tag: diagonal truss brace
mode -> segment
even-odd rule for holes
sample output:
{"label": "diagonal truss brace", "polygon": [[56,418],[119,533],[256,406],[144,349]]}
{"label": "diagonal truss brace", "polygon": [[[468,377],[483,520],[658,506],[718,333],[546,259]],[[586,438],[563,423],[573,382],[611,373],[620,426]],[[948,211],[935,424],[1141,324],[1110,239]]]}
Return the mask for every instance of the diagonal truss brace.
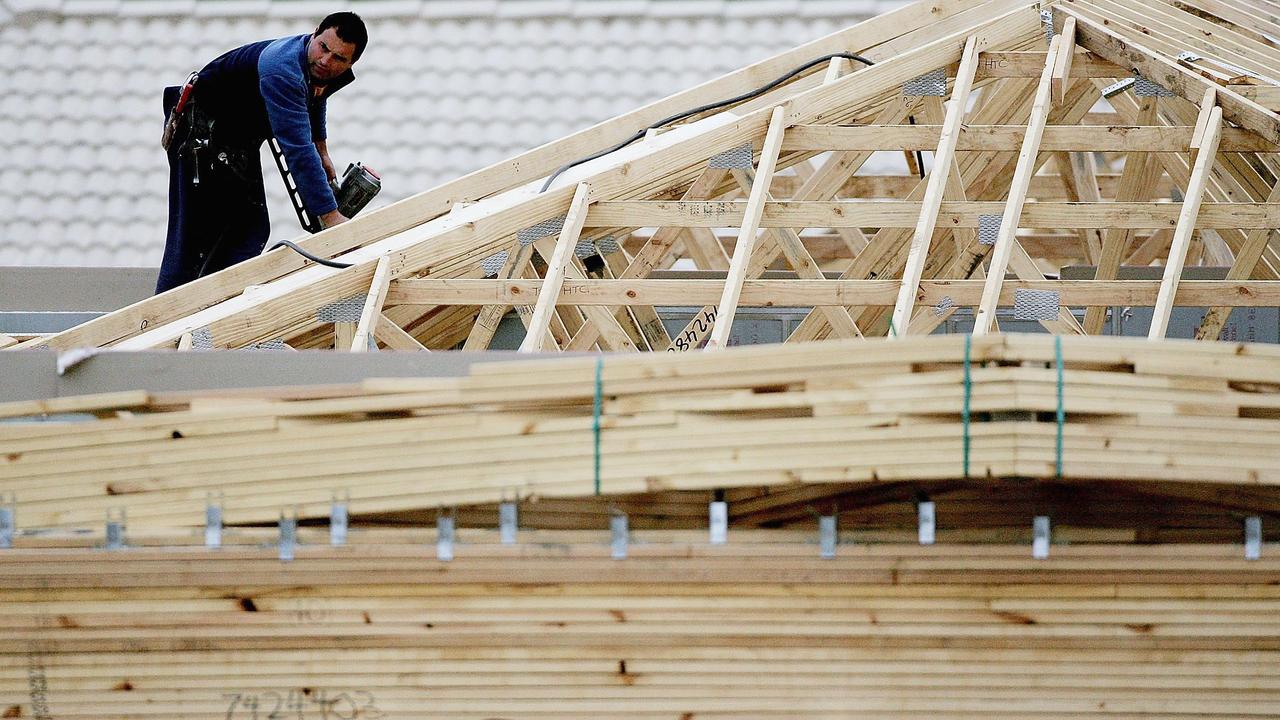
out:
{"label": "diagonal truss brace", "polygon": [[907,333],[927,255],[936,226],[938,213],[952,168],[958,137],[968,105],[968,100],[976,72],[979,54],[975,38],[971,36],[966,40],[950,104],[947,110],[933,166],[913,238],[892,319],[893,336],[902,336]]}

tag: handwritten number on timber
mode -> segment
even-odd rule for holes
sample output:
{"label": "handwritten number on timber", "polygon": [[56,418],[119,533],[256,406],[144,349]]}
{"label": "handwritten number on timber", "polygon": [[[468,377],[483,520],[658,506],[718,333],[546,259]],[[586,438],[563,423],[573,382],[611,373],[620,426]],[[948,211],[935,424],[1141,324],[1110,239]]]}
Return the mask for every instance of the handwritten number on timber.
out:
{"label": "handwritten number on timber", "polygon": [[230,702],[224,720],[307,720],[314,717],[323,720],[375,720],[386,717],[385,713],[377,707],[375,696],[370,692],[359,690],[338,693],[331,696],[323,689],[295,689],[284,691],[266,691],[254,693],[223,693],[222,698]]}

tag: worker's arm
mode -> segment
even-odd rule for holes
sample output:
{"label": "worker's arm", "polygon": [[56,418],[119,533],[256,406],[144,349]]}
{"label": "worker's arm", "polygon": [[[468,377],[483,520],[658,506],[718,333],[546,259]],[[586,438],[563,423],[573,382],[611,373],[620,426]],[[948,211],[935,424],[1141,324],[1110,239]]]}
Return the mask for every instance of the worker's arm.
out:
{"label": "worker's arm", "polygon": [[332,181],[337,178],[336,170],[328,153],[326,140],[318,139],[314,143],[323,168],[327,177]]}
{"label": "worker's arm", "polygon": [[[331,182],[337,178],[336,169],[332,162],[327,149],[327,137],[326,118],[327,102],[322,99],[317,107],[313,109],[310,115],[312,136],[325,173]],[[336,210],[322,215],[319,219],[325,229],[349,220]]]}
{"label": "worker's arm", "polygon": [[[337,174],[327,150],[327,142],[324,140],[316,140],[314,143],[326,174],[331,182],[337,178]],[[327,228],[340,223],[345,222],[349,219],[336,210],[319,217],[323,227]]]}
{"label": "worker's arm", "polygon": [[[314,215],[323,219],[336,211],[337,204],[328,182],[328,177],[312,133],[312,123],[306,101],[306,88],[300,76],[276,69],[260,61],[259,87],[266,109],[272,132],[284,155],[305,206]],[[337,223],[325,221],[326,227]]]}

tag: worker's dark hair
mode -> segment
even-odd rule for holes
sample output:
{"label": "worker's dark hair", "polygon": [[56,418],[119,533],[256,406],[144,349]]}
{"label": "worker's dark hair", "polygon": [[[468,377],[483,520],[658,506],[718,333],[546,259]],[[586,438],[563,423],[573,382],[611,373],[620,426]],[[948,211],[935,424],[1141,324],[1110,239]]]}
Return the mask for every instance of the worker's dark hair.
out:
{"label": "worker's dark hair", "polygon": [[338,37],[344,41],[356,45],[352,61],[358,60],[368,43],[368,35],[366,27],[362,19],[356,13],[344,11],[330,14],[321,21],[314,34],[319,35],[329,28],[334,28]]}

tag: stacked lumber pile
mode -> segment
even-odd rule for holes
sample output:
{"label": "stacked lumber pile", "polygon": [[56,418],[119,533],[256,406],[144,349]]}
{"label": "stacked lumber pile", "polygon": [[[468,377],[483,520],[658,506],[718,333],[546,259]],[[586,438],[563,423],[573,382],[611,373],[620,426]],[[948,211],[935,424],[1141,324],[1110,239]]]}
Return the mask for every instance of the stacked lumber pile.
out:
{"label": "stacked lumber pile", "polygon": [[[1212,305],[1196,334],[1218,338],[1231,306],[1273,303],[1277,260],[1266,215],[1280,199],[1274,19],[1259,0],[1140,4],[1125,0],[1054,1],[1047,35],[1037,6],[1004,0],[915,3],[309,238],[307,248],[350,267],[316,266],[282,249],[60,334],[0,347],[233,348],[267,345],[346,350],[486,348],[510,307],[525,308],[526,351],[599,349],[620,354],[476,365],[467,377],[173,395],[132,392],[0,405],[0,716],[46,718],[699,718],[1280,717],[1280,569],[1271,517],[1280,513],[1280,348],[1163,340],[1174,306]],[[739,305],[815,308],[782,346],[640,356],[620,351],[724,347]],[[841,194],[874,150],[934,151],[933,172],[873,183],[893,201],[841,203]],[[1049,291],[1048,337],[991,335],[996,309],[1026,290]],[[760,96],[657,133],[656,119],[749,90],[814,58],[825,58]],[[1107,306],[1152,304],[1151,342],[1101,338]],[[554,168],[649,127],[646,140],[572,169],[544,193],[533,190]],[[974,337],[927,337],[957,306],[976,305]],[[679,259],[726,278],[666,285],[649,274]],[[1145,265],[1163,257],[1160,285],[1113,285],[1122,263]],[[705,525],[711,496],[730,503],[728,542],[711,544]],[[325,524],[334,496],[349,498],[350,534],[331,543]],[[655,308],[706,305],[673,340]],[[1183,266],[1231,265],[1222,285],[1180,283]],[[1094,279],[1066,284],[1043,273],[1079,259],[1097,267]],[[499,502],[519,504],[518,541],[491,530]],[[907,88],[937,69],[953,81],[947,95]],[[814,532],[817,516],[840,515],[840,544]],[[221,542],[206,541],[206,508],[226,522]],[[753,282],[782,258],[796,279]],[[824,56],[853,49],[875,61],[870,67]],[[1000,218],[993,245],[982,240],[983,216]],[[304,526],[263,527],[294,512]],[[909,335],[808,345],[804,340]],[[828,252],[805,244],[820,229]]]}
{"label": "stacked lumber pile", "polygon": [[[1218,483],[1044,480],[977,478],[966,481],[906,481],[727,488],[721,491],[674,491],[579,498],[536,498],[515,504],[519,528],[603,531],[615,513],[625,514],[632,529],[677,529],[707,532],[710,502],[719,497],[726,503],[729,529],[780,528],[815,531],[819,516],[837,516],[842,533],[860,543],[909,543],[918,541],[920,501],[933,501],[935,538],[943,543],[1031,543],[1034,516],[1049,516],[1055,541],[1074,543],[1239,543],[1245,517],[1264,517],[1264,536],[1280,541],[1280,524],[1269,519],[1280,515],[1280,495],[1270,486],[1237,486]],[[437,509],[359,515],[363,526],[434,527],[441,513]],[[497,502],[451,509],[458,527],[492,529],[499,526],[502,510]]]}
{"label": "stacked lumber pile", "polygon": [[1260,561],[1245,561],[1239,545],[1053,545],[1048,559],[1034,560],[1029,546],[841,544],[834,559],[820,559],[814,532],[731,531],[727,545],[708,546],[705,533],[634,531],[625,559],[612,559],[608,532],[522,532],[516,545],[501,545],[494,531],[460,531],[452,562],[437,561],[429,530],[354,530],[347,547],[327,547],[327,536],[305,534],[292,563],[278,560],[268,531],[240,530],[219,549],[179,546],[180,537],[150,538],[118,552],[93,548],[102,538],[63,536],[0,552],[0,711],[5,717],[110,718],[595,718],[823,718],[1136,717],[1248,718],[1280,715],[1280,555],[1267,546]]}
{"label": "stacked lumber pile", "polygon": [[[99,527],[108,508],[126,508],[131,527],[186,527],[201,524],[209,492],[222,494],[228,524],[274,522],[283,508],[296,507],[301,518],[327,518],[334,492],[349,493],[353,515],[489,504],[505,499],[610,497],[631,493],[876,482],[1019,478],[1072,481],[1197,482],[1273,486],[1280,478],[1280,349],[1266,346],[1023,336],[970,338],[951,336],[738,349],[716,354],[579,358],[476,365],[468,378],[368,380],[360,387],[250,391],[235,398],[148,397],[144,394],[59,400],[53,410],[95,411],[96,420],[0,424],[0,491],[15,493],[23,527]],[[49,410],[45,404],[19,403],[0,407],[10,417]]]}

